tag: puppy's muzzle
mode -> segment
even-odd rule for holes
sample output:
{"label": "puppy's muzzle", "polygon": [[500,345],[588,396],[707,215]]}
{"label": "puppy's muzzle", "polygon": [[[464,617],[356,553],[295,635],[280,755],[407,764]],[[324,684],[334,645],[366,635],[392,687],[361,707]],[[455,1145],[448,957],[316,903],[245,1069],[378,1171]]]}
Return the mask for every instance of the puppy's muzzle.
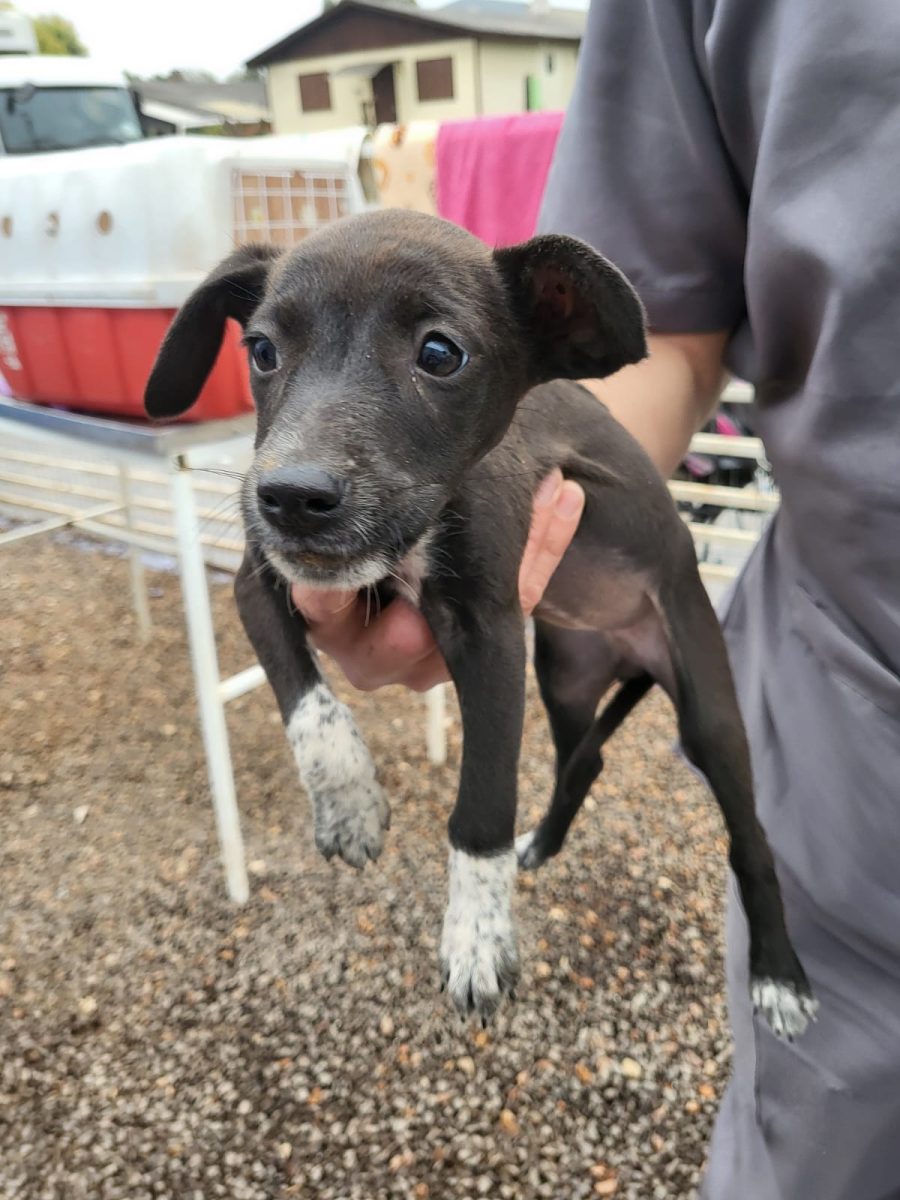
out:
{"label": "puppy's muzzle", "polygon": [[257,499],[260,512],[266,522],[281,534],[293,538],[305,538],[326,532],[338,517],[349,490],[349,482],[314,464],[301,464],[295,466],[281,467],[262,473],[257,484]]}

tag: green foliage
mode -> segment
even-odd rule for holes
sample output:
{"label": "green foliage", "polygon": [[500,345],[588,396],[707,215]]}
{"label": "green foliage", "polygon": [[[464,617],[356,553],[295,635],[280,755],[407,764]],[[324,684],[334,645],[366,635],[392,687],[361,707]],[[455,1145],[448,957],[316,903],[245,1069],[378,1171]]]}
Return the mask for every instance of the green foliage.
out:
{"label": "green foliage", "polygon": [[215,74],[205,69],[195,68],[175,68],[163,73],[158,73],[150,77],[153,81],[184,83],[212,83],[217,82]]}
{"label": "green foliage", "polygon": [[256,68],[243,67],[234,71],[226,77],[225,83],[240,83],[245,82],[258,81],[262,79],[263,75],[260,69]]}
{"label": "green foliage", "polygon": [[57,14],[45,14],[34,18],[33,22],[40,53],[47,55],[62,55],[85,56],[89,52],[81,41],[72,23]]}

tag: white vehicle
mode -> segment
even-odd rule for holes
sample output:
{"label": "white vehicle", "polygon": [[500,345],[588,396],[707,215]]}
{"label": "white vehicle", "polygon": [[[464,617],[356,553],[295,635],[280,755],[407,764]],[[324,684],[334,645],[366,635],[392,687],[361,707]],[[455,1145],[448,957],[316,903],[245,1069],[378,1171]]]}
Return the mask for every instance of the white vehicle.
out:
{"label": "white vehicle", "polygon": [[[121,71],[107,69],[88,58],[46,55],[1,53],[0,58],[0,155],[17,155],[131,143],[142,139],[143,133],[135,100]],[[0,13],[4,21],[20,14]]]}

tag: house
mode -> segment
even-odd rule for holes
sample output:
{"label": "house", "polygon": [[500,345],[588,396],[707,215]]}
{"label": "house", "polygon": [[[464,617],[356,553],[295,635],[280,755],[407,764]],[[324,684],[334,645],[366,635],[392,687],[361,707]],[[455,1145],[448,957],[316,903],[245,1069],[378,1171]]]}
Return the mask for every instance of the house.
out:
{"label": "house", "polygon": [[281,134],[416,120],[441,120],[565,107],[573,85],[578,49],[586,18],[584,11],[550,8],[546,0],[535,0],[530,4],[496,0],[460,0],[440,8],[424,10],[405,0],[342,0],[248,61],[249,68],[265,68],[274,131]]}
{"label": "house", "polygon": [[178,79],[152,80],[132,80],[132,87],[138,94],[144,131],[149,137],[209,130],[220,131],[230,136],[262,134],[271,131],[265,84],[258,80],[245,80],[229,83]]}

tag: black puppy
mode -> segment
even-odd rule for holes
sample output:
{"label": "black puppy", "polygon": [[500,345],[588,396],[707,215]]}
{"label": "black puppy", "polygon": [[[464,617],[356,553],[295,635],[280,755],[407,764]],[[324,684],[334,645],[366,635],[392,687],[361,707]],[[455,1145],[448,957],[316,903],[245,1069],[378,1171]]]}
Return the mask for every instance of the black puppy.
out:
{"label": "black puppy", "polygon": [[[390,812],[351,714],[323,682],[301,621],[286,603],[289,581],[326,587],[398,589],[415,596],[446,659],[459,695],[465,740],[458,797],[450,821],[449,895],[440,952],[444,980],[458,1009],[489,1015],[517,979],[518,955],[511,906],[516,860],[533,869],[556,852],[602,764],[602,744],[656,681],[676,705],[683,748],[716,793],[731,840],[730,857],[748,918],[753,999],[779,1035],[800,1034],[816,1006],[788,936],[772,856],[755,814],[748,749],[720,630],[698,573],[692,541],[651,461],[594,397],[571,379],[606,376],[646,355],[643,309],[625,277],[585,244],[550,235],[493,253],[456,226],[417,214],[389,211],[349,219],[318,232],[289,253],[251,246],[231,254],[187,300],[166,337],[146,390],[146,411],[155,418],[173,417],[191,407],[214,363],[228,316],[244,325],[258,417],[256,453],[242,493],[248,550],[235,586],[242,621],[277,697],[303,782],[312,799],[317,846],[357,867],[379,855]],[[548,814],[514,849],[517,773],[524,705],[525,639],[516,581],[537,484],[555,466],[584,487],[588,499],[578,532],[536,612],[536,668],[556,744],[557,782]],[[625,681],[598,717],[598,703],[615,680]]]}

